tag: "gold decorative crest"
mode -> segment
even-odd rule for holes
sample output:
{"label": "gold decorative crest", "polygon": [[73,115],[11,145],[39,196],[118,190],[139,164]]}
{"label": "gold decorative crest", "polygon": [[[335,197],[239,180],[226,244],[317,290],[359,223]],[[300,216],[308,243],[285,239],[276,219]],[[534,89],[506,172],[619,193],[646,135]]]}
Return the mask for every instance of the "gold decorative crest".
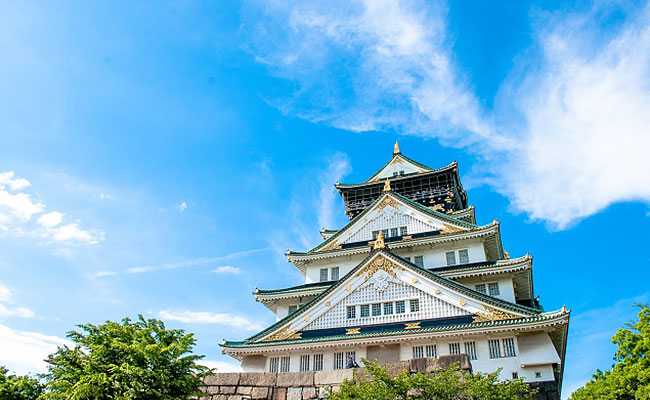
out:
{"label": "gold decorative crest", "polygon": [[420,329],[422,327],[420,326],[421,322],[416,322],[414,323],[407,323],[406,322],[404,330]]}
{"label": "gold decorative crest", "polygon": [[380,231],[377,236],[374,243],[373,248],[376,249],[381,249],[385,248],[385,244],[382,232]]}
{"label": "gold decorative crest", "polygon": [[360,328],[346,328],[346,332],[345,334],[347,335],[360,334]]}
{"label": "gold decorative crest", "polygon": [[378,256],[371,262],[359,271],[357,273],[354,277],[358,277],[362,275],[367,273],[364,279],[365,282],[376,273],[380,270],[384,271],[395,278],[397,278],[397,275],[394,270],[406,271],[405,269],[388,259],[382,256]]}
{"label": "gold decorative crest", "polygon": [[462,232],[463,230],[454,226],[449,225],[445,225],[441,230],[441,233],[445,234],[449,233],[453,233]]}
{"label": "gold decorative crest", "polygon": [[389,178],[386,178],[384,185],[384,192],[390,192],[391,190],[390,182]]}
{"label": "gold decorative crest", "polygon": [[377,207],[377,212],[378,212],[382,211],[385,207],[390,206],[396,209],[397,209],[400,204],[400,203],[395,200],[392,197],[388,196],[383,200],[381,201]]}
{"label": "gold decorative crest", "polygon": [[301,334],[296,329],[292,330],[289,330],[289,326],[286,326],[261,341],[264,342],[277,341],[295,339],[302,339]]}
{"label": "gold decorative crest", "polygon": [[485,322],[501,320],[512,319],[517,319],[522,317],[487,306],[483,306],[486,312],[476,312],[476,316],[472,319],[474,323],[479,322]]}

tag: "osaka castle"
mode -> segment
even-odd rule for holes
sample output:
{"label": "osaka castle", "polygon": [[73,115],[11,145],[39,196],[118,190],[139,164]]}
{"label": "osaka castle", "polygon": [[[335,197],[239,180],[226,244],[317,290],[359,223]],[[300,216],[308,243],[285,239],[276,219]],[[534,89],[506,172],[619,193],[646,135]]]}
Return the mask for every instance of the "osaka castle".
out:
{"label": "osaka castle", "polygon": [[391,159],[365,182],[354,184],[335,183],[344,203],[349,222],[339,229],[321,229],[322,242],[307,251],[286,251],[287,260],[305,277],[302,285],[277,289],[256,289],[254,297],[276,315],[278,322],[242,341],[224,341],[221,345],[224,353],[240,361],[246,372],[316,371],[357,367],[363,358],[381,363],[465,353],[469,357],[473,371],[492,372],[501,367],[500,379],[522,378],[526,382],[561,388],[570,311],[565,307],[547,312],[540,304],[533,286],[532,256],[528,254],[512,257],[504,250],[499,221],[479,225],[461,182],[456,161],[436,170],[403,156],[396,142]]}

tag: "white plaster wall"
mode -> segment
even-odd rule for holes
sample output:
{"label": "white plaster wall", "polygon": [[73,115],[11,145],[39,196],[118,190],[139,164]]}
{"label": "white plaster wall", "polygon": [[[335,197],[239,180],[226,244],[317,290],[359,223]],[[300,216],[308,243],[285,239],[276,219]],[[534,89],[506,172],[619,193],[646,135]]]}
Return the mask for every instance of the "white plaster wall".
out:
{"label": "white plaster wall", "polygon": [[276,321],[285,317],[288,315],[289,307],[291,305],[298,305],[300,306],[305,304],[316,296],[304,296],[300,298],[295,298],[283,300],[279,300],[276,315]]}
{"label": "white plaster wall", "polygon": [[482,277],[465,279],[460,279],[456,281],[474,290],[475,290],[475,284],[497,282],[499,285],[499,290],[500,294],[494,297],[500,298],[511,302],[515,302],[516,300],[514,287],[512,278],[511,277],[500,275],[502,276],[486,276]]}
{"label": "white plaster wall", "polygon": [[[309,263],[306,269],[306,283],[314,283],[320,281],[320,268],[326,268],[339,267],[339,278],[342,278],[368,256],[368,254],[360,254],[350,257],[338,257],[334,259],[320,260],[313,261]],[[329,270],[328,274],[332,272]]]}
{"label": "white plaster wall", "polygon": [[392,177],[395,172],[399,172],[403,170],[405,174],[408,174],[418,172],[419,168],[418,168],[411,164],[403,161],[397,158],[394,162],[387,166],[385,168],[378,176],[380,179],[384,179],[387,177]]}

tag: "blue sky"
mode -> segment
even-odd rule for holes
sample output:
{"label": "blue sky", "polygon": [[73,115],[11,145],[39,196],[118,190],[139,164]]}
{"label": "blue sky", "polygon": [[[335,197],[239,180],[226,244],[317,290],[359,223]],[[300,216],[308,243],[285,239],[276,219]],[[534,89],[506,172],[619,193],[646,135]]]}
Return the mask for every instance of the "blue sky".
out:
{"label": "blue sky", "polygon": [[288,248],[302,251],[318,243],[320,227],[338,228],[346,221],[343,206],[332,183],[363,181],[387,161],[397,138],[405,155],[435,168],[456,160],[479,223],[501,220],[504,245],[512,256],[533,254],[535,288],[547,310],[568,306],[572,311],[564,396],[584,382],[596,368],[608,368],[612,362],[611,334],[636,313],[631,304],[648,300],[650,172],[650,6],[644,2],[591,1],[428,2],[387,0],[362,2],[281,2],[277,1],[136,3],[132,2],[0,2],[0,257],[0,362],[20,373],[43,371],[42,361],[76,324],[143,314],[197,334],[197,351],[223,370],[233,368],[233,361],[222,356],[217,345],[223,338],[240,339],[273,321],[272,314],[252,298],[254,287],[277,288],[301,283],[301,276],[281,254]]}

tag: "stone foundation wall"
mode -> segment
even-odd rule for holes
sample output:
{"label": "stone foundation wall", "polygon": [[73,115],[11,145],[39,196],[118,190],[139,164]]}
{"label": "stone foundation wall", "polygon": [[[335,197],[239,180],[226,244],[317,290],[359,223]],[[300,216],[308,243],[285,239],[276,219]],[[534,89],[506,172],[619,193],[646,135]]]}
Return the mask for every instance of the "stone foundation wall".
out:
{"label": "stone foundation wall", "polygon": [[[297,400],[325,399],[326,388],[336,391],[344,380],[351,380],[354,376],[367,377],[364,367],[356,369],[331,370],[315,372],[261,373],[218,373],[205,378],[205,383],[203,400],[237,400],[252,399]],[[393,363],[386,365],[389,376],[395,376],[404,371],[416,373],[428,372],[446,368],[454,363],[458,363],[462,369],[471,371],[471,364],[467,355],[462,354],[410,360]]]}

